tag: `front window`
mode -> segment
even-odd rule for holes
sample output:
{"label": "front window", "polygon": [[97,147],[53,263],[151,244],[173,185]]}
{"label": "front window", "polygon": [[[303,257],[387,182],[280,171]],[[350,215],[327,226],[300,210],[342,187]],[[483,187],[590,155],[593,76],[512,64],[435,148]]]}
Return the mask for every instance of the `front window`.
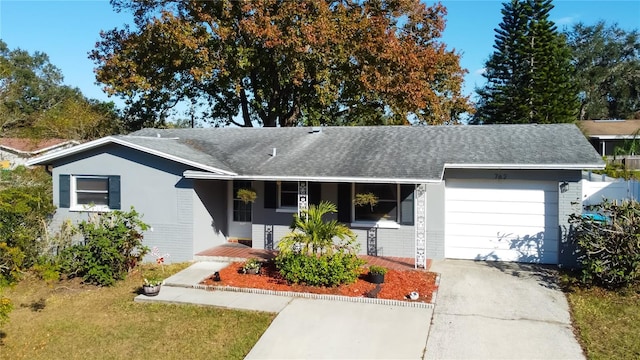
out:
{"label": "front window", "polygon": [[252,203],[241,200],[238,196],[238,190],[243,189],[251,189],[251,181],[233,181],[233,221],[240,222],[252,222]]}
{"label": "front window", "polygon": [[81,207],[91,207],[95,206],[102,207],[108,207],[109,203],[109,181],[108,177],[92,176],[75,176],[75,200],[74,205]]}
{"label": "front window", "polygon": [[358,205],[354,206],[355,221],[378,221],[382,220],[397,221],[398,207],[398,185],[394,184],[355,184],[354,194],[372,194],[377,198],[377,203],[372,206],[370,204]]}
{"label": "front window", "polygon": [[298,204],[298,186],[297,182],[281,182],[279,188],[279,208],[297,208]]}

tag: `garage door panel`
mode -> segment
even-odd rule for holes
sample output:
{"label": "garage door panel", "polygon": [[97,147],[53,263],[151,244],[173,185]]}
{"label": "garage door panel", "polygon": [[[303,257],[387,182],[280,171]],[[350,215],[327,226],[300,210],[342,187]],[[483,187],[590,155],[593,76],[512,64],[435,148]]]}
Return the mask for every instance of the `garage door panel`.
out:
{"label": "garage door panel", "polygon": [[501,190],[507,188],[514,190],[523,190],[536,192],[540,190],[545,191],[557,191],[558,186],[556,182],[517,180],[519,181],[503,180],[471,179],[461,180],[463,179],[448,179],[445,186],[449,189],[458,189],[466,191],[475,189],[488,190],[496,189]]}
{"label": "garage door panel", "polygon": [[483,249],[479,251],[475,248],[459,248],[456,252],[458,259],[465,259],[489,261],[506,261],[515,262],[542,263],[553,264],[558,262],[558,255],[557,251],[551,251],[543,253],[538,253],[534,251],[518,253],[511,250],[495,250]]}
{"label": "garage door panel", "polygon": [[451,195],[450,200],[475,201],[483,202],[484,201],[492,201],[499,198],[503,202],[519,202],[540,203],[544,203],[547,196],[544,191],[529,191],[519,190],[513,194],[516,196],[509,198],[502,198],[503,189],[492,189],[488,190],[474,189],[455,189],[455,192]]}
{"label": "garage door panel", "polygon": [[557,263],[558,235],[558,201],[557,182],[488,180],[446,180],[445,229],[445,256],[451,258],[495,260],[543,263]]}
{"label": "garage door panel", "polygon": [[451,227],[449,229],[448,235],[452,236],[475,238],[473,237],[486,238],[517,238],[534,237],[542,233],[548,238],[553,240],[557,240],[557,229],[543,226],[529,226],[507,225],[499,227],[487,224],[468,224],[463,226]]}
{"label": "garage door panel", "polygon": [[448,246],[458,248],[501,249],[540,248],[538,249],[555,250],[557,243],[556,239],[545,239],[543,232],[529,236],[518,237],[516,236],[505,236],[501,237],[491,236],[475,236],[473,242],[468,241],[468,237],[466,236],[457,235],[451,236],[448,240]]}
{"label": "garage door panel", "polygon": [[553,214],[557,215],[558,211],[557,204],[551,204],[542,202],[536,203],[508,202],[498,201],[451,201],[447,203],[447,212],[454,213],[459,213],[463,216],[465,216],[465,212],[469,216],[473,216],[473,214],[479,214],[488,212],[502,214],[521,214],[525,215],[530,214],[536,215]]}
{"label": "garage door panel", "polygon": [[[465,216],[453,220],[449,223],[452,227],[457,225],[462,226],[466,224],[474,224],[479,225],[483,224],[499,226],[515,224],[523,224],[527,226],[545,226],[545,219],[544,215],[531,215],[509,214],[474,214],[471,216]],[[447,215],[454,215],[450,213],[447,213]]]}

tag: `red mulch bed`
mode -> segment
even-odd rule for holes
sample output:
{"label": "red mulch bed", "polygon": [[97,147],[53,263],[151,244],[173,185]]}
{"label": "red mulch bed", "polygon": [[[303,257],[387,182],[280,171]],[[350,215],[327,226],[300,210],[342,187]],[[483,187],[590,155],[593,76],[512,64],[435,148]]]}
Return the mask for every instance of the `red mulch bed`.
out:
{"label": "red mulch bed", "polygon": [[287,291],[338,295],[354,297],[374,297],[383,299],[408,300],[408,294],[414,291],[419,292],[419,302],[431,302],[433,292],[438,288],[435,283],[436,274],[431,272],[416,270],[409,270],[399,271],[390,269],[385,276],[385,282],[380,285],[380,291],[376,293],[376,285],[367,281],[367,270],[363,268],[363,272],[355,283],[336,287],[321,287],[290,284],[280,276],[273,262],[269,261],[261,267],[260,275],[242,274],[242,262],[236,262],[219,271],[220,281],[213,281],[213,275],[200,283],[206,285],[227,286],[245,288],[254,288],[278,291]]}

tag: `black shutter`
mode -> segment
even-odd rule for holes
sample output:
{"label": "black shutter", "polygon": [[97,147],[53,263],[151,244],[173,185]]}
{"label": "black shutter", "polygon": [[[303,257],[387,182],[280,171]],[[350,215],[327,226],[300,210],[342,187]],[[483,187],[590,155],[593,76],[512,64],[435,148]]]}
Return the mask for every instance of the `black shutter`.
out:
{"label": "black shutter", "polygon": [[109,203],[108,205],[110,209],[118,210],[121,209],[120,181],[120,176],[108,176],[109,198]]}
{"label": "black shutter", "polygon": [[272,182],[268,181],[264,183],[264,207],[273,209],[277,208],[277,186],[276,182]]}
{"label": "black shutter", "polygon": [[414,195],[415,185],[405,184],[400,185],[401,203],[401,214],[400,223],[403,225],[414,225]]}
{"label": "black shutter", "polygon": [[309,198],[310,204],[317,205],[321,202],[321,183],[314,182],[310,182],[308,187],[309,191]]}
{"label": "black shutter", "polygon": [[351,183],[338,183],[338,199],[337,203],[338,211],[338,221],[344,223],[351,223],[351,206],[352,202],[351,195]]}
{"label": "black shutter", "polygon": [[59,177],[59,208],[70,208],[70,200],[71,196],[70,191],[70,175],[64,175],[60,174]]}

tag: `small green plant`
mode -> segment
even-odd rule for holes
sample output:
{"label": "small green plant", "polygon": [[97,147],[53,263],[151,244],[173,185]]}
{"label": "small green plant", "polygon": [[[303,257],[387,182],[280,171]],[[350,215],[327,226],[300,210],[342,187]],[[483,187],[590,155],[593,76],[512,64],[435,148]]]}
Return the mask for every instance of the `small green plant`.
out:
{"label": "small green plant", "polygon": [[13,304],[10,299],[3,296],[0,296],[0,325],[4,324],[5,323],[9,320],[9,314],[13,309]]}
{"label": "small green plant", "polygon": [[48,261],[44,257],[40,261],[32,266],[31,271],[40,279],[48,282],[55,281],[59,280],[60,276],[60,266],[53,262]]}
{"label": "small green plant", "polygon": [[143,283],[144,286],[155,286],[162,285],[164,279],[161,278],[157,276],[150,276],[144,278]]}
{"label": "small green plant", "polygon": [[252,189],[242,188],[237,191],[237,192],[236,196],[246,204],[250,202],[252,203],[256,200],[257,196],[256,191]]}
{"label": "small green plant", "polygon": [[385,275],[388,271],[388,269],[384,267],[380,266],[372,265],[369,268],[369,273],[376,275]]}
{"label": "small green plant", "polygon": [[24,261],[25,255],[18,247],[12,247],[4,242],[0,242],[0,288],[4,285],[10,285],[16,283],[20,278],[22,265]]}
{"label": "small green plant", "polygon": [[354,205],[359,206],[366,206],[366,205],[370,206],[371,211],[373,211],[373,208],[377,205],[378,201],[378,197],[374,194],[370,192],[368,193],[360,193],[356,194],[354,199],[353,201]]}
{"label": "small green plant", "polygon": [[243,268],[242,267],[244,273],[255,273],[259,272],[262,266],[262,262],[259,260],[255,258],[250,258],[244,263]]}

